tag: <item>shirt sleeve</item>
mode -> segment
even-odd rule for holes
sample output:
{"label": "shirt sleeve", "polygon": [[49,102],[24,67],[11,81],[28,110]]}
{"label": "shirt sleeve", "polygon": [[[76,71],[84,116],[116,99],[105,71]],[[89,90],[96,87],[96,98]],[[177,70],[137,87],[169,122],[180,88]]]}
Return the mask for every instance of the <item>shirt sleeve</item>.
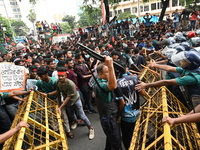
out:
{"label": "shirt sleeve", "polygon": [[67,92],[67,96],[73,96],[76,92],[76,88],[75,84],[71,81],[66,81],[69,82],[69,86]]}
{"label": "shirt sleeve", "polygon": [[185,70],[180,67],[176,67],[176,71],[181,74],[184,73]]}
{"label": "shirt sleeve", "polygon": [[118,89],[120,88],[116,88],[114,91],[114,92],[116,96],[116,100],[124,99],[123,98],[123,96],[120,90]]}
{"label": "shirt sleeve", "polygon": [[42,91],[41,84],[41,80],[38,80],[36,84],[37,88],[38,86],[38,91],[42,92],[40,91]]}
{"label": "shirt sleeve", "polygon": [[182,86],[183,85],[193,85],[197,83],[197,82],[196,78],[191,75],[185,75],[187,76],[180,77],[175,79],[178,84],[178,85]]}

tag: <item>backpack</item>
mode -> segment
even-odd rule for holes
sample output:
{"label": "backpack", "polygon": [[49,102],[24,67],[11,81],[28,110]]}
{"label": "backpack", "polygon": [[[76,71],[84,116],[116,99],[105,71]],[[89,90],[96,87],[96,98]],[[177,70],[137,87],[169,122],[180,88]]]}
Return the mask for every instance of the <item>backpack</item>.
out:
{"label": "backpack", "polygon": [[139,64],[138,63],[139,55],[135,55],[131,57],[133,58],[132,59],[135,65]]}

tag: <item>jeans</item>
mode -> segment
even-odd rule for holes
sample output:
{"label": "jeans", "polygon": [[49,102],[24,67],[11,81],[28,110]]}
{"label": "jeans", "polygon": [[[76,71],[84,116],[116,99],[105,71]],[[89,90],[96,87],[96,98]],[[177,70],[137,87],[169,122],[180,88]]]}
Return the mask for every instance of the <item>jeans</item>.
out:
{"label": "jeans", "polygon": [[0,133],[4,133],[8,131],[9,129],[10,131],[11,123],[10,119],[3,106],[0,105]]}
{"label": "jeans", "polygon": [[101,127],[102,125],[103,130],[106,135],[106,145],[105,150],[118,150],[122,149],[121,144],[121,140],[120,131],[118,126],[117,119],[116,117],[108,116],[104,117],[100,117]]}
{"label": "jeans", "polygon": [[195,29],[196,21],[197,20],[190,20],[190,30],[194,30]]}
{"label": "jeans", "polygon": [[12,120],[14,120],[14,118],[18,110],[18,102],[13,103],[8,105],[5,105],[5,108],[7,112],[11,119]]}
{"label": "jeans", "polygon": [[178,29],[178,22],[173,22],[174,28],[174,29]]}
{"label": "jeans", "polygon": [[63,123],[65,131],[66,132],[70,132],[70,128],[69,123],[67,112],[67,105],[65,105],[61,110],[61,116],[64,122]]}
{"label": "jeans", "polygon": [[69,116],[70,119],[74,121],[77,121],[77,116],[76,118],[75,112],[75,110],[78,117],[79,118],[84,121],[87,126],[91,126],[91,124],[89,120],[85,114],[83,110],[82,103],[79,97],[78,100],[71,106],[67,106],[67,112]]}
{"label": "jeans", "polygon": [[81,86],[79,87],[83,95],[85,101],[84,108],[87,109],[92,110],[93,108],[91,102],[91,98],[90,87],[86,85],[87,86]]}

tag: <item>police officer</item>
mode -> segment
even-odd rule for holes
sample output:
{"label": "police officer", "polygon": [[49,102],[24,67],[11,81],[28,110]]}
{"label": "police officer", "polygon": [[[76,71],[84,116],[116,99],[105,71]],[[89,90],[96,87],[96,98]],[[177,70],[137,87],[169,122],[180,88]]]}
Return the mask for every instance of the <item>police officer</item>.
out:
{"label": "police officer", "polygon": [[173,72],[177,72],[181,74],[182,75],[181,77],[177,77],[173,79],[165,80],[161,80],[156,82],[150,83],[145,83],[141,82],[140,84],[136,85],[136,90],[139,90],[151,87],[156,87],[170,85],[185,86],[187,94],[185,94],[189,96],[188,99],[195,95],[200,95],[200,86],[199,88],[200,82],[200,67],[199,69],[200,63],[200,55],[198,52],[194,51],[190,51],[186,52],[184,51],[172,56],[171,58],[172,62],[178,67],[174,67],[167,65],[161,65],[154,63],[156,62],[151,62],[149,66],[151,67],[155,67],[163,70]]}

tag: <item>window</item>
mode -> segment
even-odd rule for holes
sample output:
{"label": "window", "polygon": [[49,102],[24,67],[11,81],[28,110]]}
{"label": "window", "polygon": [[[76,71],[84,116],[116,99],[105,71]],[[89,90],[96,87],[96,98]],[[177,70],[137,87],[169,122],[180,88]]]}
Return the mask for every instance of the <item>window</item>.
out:
{"label": "window", "polygon": [[18,18],[18,15],[14,15],[15,18]]}
{"label": "window", "polygon": [[140,6],[140,12],[143,12],[143,6]]}
{"label": "window", "polygon": [[20,18],[23,16],[19,15],[19,19]]}
{"label": "window", "polygon": [[17,9],[13,9],[13,12],[17,12]]}
{"label": "window", "polygon": [[172,7],[174,7],[178,6],[178,0],[172,0]]}
{"label": "window", "polygon": [[109,17],[112,17],[112,11],[109,12]]}
{"label": "window", "polygon": [[17,11],[20,12],[20,8],[18,8]]}
{"label": "window", "polygon": [[133,13],[137,13],[137,7],[133,7],[132,10]]}
{"label": "window", "polygon": [[162,2],[158,2],[157,5],[157,9],[162,9],[163,5],[162,6]]}
{"label": "window", "polygon": [[156,10],[156,3],[152,3],[151,6],[151,10]]}
{"label": "window", "polygon": [[124,8],[124,12],[130,12],[131,11],[130,8],[126,8],[125,10]]}
{"label": "window", "polygon": [[144,6],[144,11],[149,11],[149,6]]}
{"label": "window", "polygon": [[117,12],[119,15],[122,11],[123,10],[117,10]]}
{"label": "window", "polygon": [[10,2],[11,5],[15,5],[15,2]]}

